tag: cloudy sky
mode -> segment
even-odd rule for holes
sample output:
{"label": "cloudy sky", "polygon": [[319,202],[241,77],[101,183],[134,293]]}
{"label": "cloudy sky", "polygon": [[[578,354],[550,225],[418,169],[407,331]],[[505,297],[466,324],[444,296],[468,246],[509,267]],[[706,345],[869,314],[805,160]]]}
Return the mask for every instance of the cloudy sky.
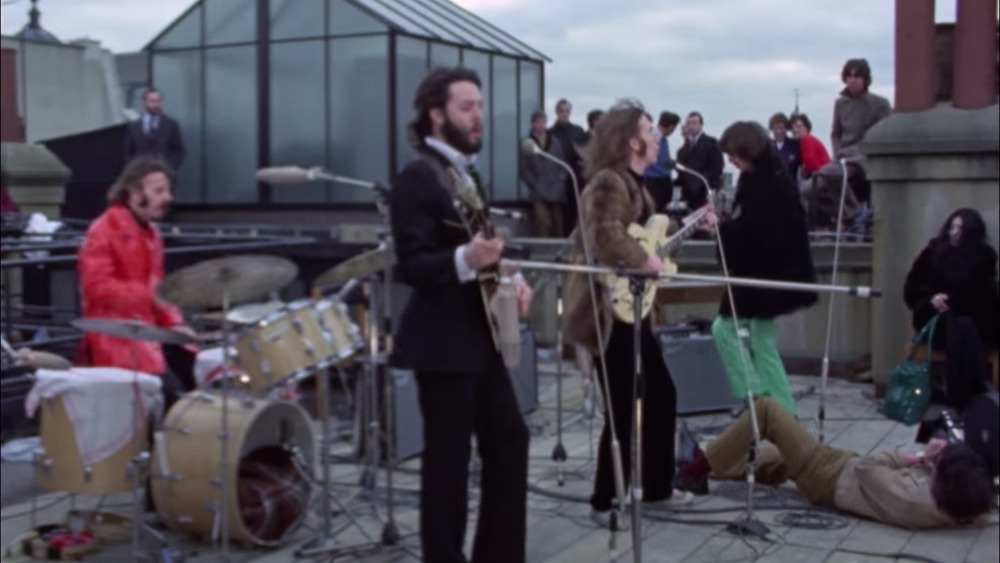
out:
{"label": "cloudy sky", "polygon": [[[551,114],[555,99],[566,97],[575,103],[575,120],[582,123],[587,110],[606,107],[622,96],[639,98],[654,115],[666,108],[681,114],[697,109],[705,115],[707,132],[716,135],[738,118],[765,121],[773,111],[791,112],[798,89],[801,109],[811,116],[817,136],[828,143],[833,100],[840,88],[839,73],[844,59],[863,56],[871,62],[874,76],[873,90],[892,99],[893,2],[889,0],[503,0],[454,0],[543,52],[554,61],[546,70],[547,111]],[[116,52],[138,50],[190,5],[193,0],[41,0],[44,26],[63,40],[90,36]],[[2,0],[2,33],[14,33],[25,23],[29,0]],[[954,21],[955,1],[937,1],[938,21]]]}

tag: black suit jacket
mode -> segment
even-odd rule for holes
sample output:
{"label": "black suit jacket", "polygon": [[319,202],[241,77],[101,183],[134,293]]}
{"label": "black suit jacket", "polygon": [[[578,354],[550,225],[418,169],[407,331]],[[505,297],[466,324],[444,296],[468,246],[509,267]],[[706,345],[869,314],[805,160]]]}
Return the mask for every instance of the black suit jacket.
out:
{"label": "black suit jacket", "polygon": [[[437,167],[422,158],[418,158],[405,167],[396,179],[390,192],[391,224],[397,261],[397,276],[414,290],[397,326],[394,363],[417,371],[434,372],[483,373],[492,360],[499,357],[495,348],[477,281],[460,283],[454,261],[455,249],[470,240]],[[444,167],[450,166],[445,159],[430,149],[426,149],[425,155],[436,159]]]}
{"label": "black suit jacket", "polygon": [[[694,170],[705,176],[711,188],[715,191],[721,187],[723,167],[723,158],[716,139],[703,133],[693,146],[688,140],[679,150],[677,156],[677,161],[685,166]],[[682,199],[688,203],[689,208],[695,209],[707,203],[707,193],[701,180],[689,174],[680,172],[676,183],[682,188]]]}
{"label": "black suit jacket", "polygon": [[773,143],[778,153],[782,158],[786,165],[790,175],[793,180],[797,180],[799,171],[801,164],[800,145],[798,140],[789,137],[785,139],[780,149],[777,148],[777,142]]}
{"label": "black suit jacket", "polygon": [[163,158],[172,168],[176,172],[183,163],[186,153],[177,121],[161,113],[158,127],[147,135],[143,130],[143,118],[129,123],[127,129],[125,139],[125,151],[126,161],[138,155],[154,155]]}

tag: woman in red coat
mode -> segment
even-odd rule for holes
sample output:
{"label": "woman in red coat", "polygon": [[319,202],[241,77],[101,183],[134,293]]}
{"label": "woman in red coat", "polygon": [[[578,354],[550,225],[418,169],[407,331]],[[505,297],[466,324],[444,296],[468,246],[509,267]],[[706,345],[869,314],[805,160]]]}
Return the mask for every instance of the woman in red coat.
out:
{"label": "woman in red coat", "polygon": [[797,114],[792,119],[793,134],[800,144],[801,170],[804,179],[809,179],[814,174],[832,161],[823,143],[817,138],[811,134],[811,122],[805,114]]}

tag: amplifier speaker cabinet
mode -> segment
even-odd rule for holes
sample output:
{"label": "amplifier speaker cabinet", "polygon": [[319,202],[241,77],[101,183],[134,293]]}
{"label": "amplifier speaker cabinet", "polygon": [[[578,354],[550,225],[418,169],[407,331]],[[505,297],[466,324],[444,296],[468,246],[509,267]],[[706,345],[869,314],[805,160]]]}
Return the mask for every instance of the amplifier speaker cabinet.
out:
{"label": "amplifier speaker cabinet", "polygon": [[[421,455],[423,447],[423,422],[420,410],[416,379],[413,370],[390,368],[389,373],[392,379],[393,389],[393,426],[397,460],[402,461]],[[530,327],[521,326],[521,359],[518,366],[510,374],[516,398],[522,414],[527,415],[537,410],[539,402],[538,395],[537,358],[534,332]],[[380,402],[384,405],[384,392],[379,390]],[[357,450],[362,453],[365,448],[361,444]]]}
{"label": "amplifier speaker cabinet", "polygon": [[686,325],[657,327],[655,331],[666,364],[672,376],[677,392],[677,401],[678,413],[682,415],[715,412],[730,410],[740,405],[741,401],[733,397],[724,368],[711,335]]}

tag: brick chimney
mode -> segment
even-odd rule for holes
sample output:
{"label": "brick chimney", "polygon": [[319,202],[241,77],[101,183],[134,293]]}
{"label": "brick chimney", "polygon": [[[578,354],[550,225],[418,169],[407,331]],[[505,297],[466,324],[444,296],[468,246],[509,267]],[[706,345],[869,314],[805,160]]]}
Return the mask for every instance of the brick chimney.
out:
{"label": "brick chimney", "polygon": [[1,49],[0,54],[0,142],[24,142],[25,136],[20,116],[18,112],[17,52],[12,49]]}
{"label": "brick chimney", "polygon": [[998,9],[996,0],[957,0],[957,15],[954,35],[953,68],[953,105],[960,109],[980,109],[997,103],[997,23]]}

